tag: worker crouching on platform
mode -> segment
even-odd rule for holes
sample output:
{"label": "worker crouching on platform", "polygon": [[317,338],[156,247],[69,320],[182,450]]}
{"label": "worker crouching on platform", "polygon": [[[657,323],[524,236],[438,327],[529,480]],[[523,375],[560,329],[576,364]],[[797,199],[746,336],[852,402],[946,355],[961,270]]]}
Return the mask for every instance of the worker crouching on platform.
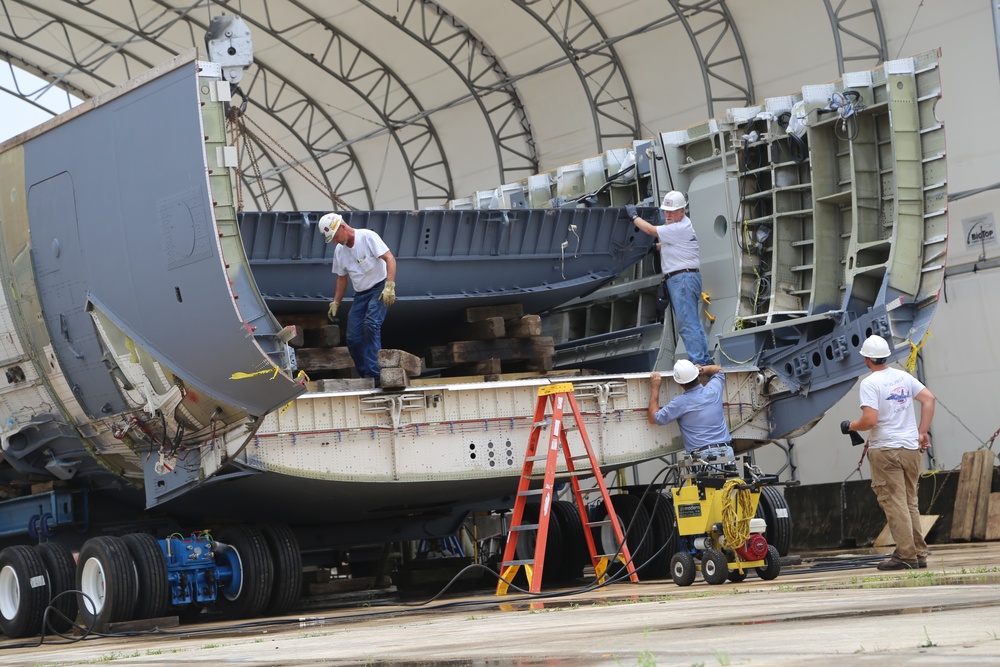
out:
{"label": "worker crouching on platform", "polygon": [[[660,373],[652,372],[650,376],[650,396],[648,408],[648,420],[651,425],[666,425],[676,420],[680,429],[686,451],[703,459],[710,456],[721,457],[732,457],[731,437],[725,418],[722,395],[725,384],[725,376],[720,365],[697,366],[688,360],[678,360],[673,367],[673,379],[684,388],[684,393],[673,398],[666,406],[659,407],[659,393],[662,381]],[[699,381],[699,376],[709,376],[708,382],[703,386]]]}
{"label": "worker crouching on platform", "polygon": [[333,253],[332,272],[337,275],[333,299],[328,306],[328,318],[333,322],[345,294],[349,277],[355,292],[347,323],[346,344],[360,377],[379,379],[378,353],[381,348],[381,329],[388,309],[395,301],[396,260],[386,244],[376,232],[365,229],[355,229],[349,226],[338,213],[328,213],[319,220],[319,229],[327,243],[334,242],[336,246]]}

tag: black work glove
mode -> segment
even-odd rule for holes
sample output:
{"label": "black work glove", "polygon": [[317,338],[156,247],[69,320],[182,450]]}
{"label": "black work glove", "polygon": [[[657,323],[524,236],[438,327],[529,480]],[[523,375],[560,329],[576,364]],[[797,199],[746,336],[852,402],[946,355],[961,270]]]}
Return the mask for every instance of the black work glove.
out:
{"label": "black work glove", "polygon": [[864,444],[864,438],[855,431],[850,430],[850,420],[845,420],[840,423],[841,432],[850,436],[852,446]]}
{"label": "black work glove", "polygon": [[634,221],[638,216],[637,209],[635,205],[631,204],[626,204],[625,208],[628,216],[630,220]]}

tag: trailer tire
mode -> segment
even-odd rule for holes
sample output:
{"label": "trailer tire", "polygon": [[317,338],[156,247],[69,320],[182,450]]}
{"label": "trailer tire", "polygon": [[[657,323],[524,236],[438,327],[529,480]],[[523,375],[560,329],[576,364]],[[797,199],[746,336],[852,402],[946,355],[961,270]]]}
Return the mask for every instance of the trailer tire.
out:
{"label": "trailer tire", "polygon": [[80,603],[80,613],[84,627],[102,633],[112,623],[131,620],[136,598],[136,584],[135,567],[127,547],[120,538],[109,536],[100,536],[89,539],[83,544],[78,557],[76,580],[78,590],[84,594]]}
{"label": "trailer tire", "polygon": [[584,533],[583,523],[580,517],[576,504],[568,501],[555,501],[552,505],[553,510],[552,517],[558,521],[564,547],[562,560],[558,569],[558,578],[564,581],[569,581],[582,578],[585,565],[590,563],[589,553]]}
{"label": "trailer tire", "polygon": [[[641,579],[650,579],[645,570],[653,552],[651,545],[652,541],[646,533],[650,523],[649,515],[637,496],[628,494],[616,494],[610,496],[611,502],[629,549],[634,569]],[[595,528],[595,542],[600,545],[599,551],[604,554],[612,554],[618,550],[616,537],[611,525],[604,525]],[[613,559],[608,566],[608,576],[615,577],[625,568],[618,559]],[[595,520],[604,520],[608,515],[607,509],[602,501],[595,509]]]}
{"label": "trailer tire", "polygon": [[261,529],[267,544],[274,566],[274,577],[271,595],[264,611],[268,615],[282,615],[289,611],[298,601],[301,595],[303,569],[301,552],[295,534],[286,524],[262,524]]}
{"label": "trailer tire", "polygon": [[[552,573],[550,580],[561,580],[562,568],[566,546],[560,523],[554,516],[554,512],[550,512],[545,550],[543,558],[543,566],[541,571],[543,575],[547,572]],[[520,560],[534,560],[538,536],[537,530],[519,532],[515,551],[516,557]],[[537,524],[539,520],[540,504],[530,503],[525,505],[522,516],[522,524]],[[537,576],[539,571],[536,562],[533,576]]]}
{"label": "trailer tire", "polygon": [[158,618],[167,615],[171,601],[167,568],[164,554],[155,537],[145,533],[132,533],[121,537],[135,563],[137,598],[133,618],[138,619]]}
{"label": "trailer tire", "polygon": [[76,563],[69,549],[59,542],[45,542],[34,546],[35,550],[41,558],[45,568],[49,589],[49,604],[51,608],[46,619],[47,627],[42,630],[51,629],[54,633],[62,634],[74,627],[79,608],[78,595],[75,591],[75,575]]}
{"label": "trailer tire", "polygon": [[792,521],[787,502],[779,489],[765,485],[761,490],[756,516],[765,519],[767,526],[764,536],[768,543],[775,546],[780,556],[786,556],[790,549],[792,538]]}
{"label": "trailer tire", "polygon": [[705,581],[711,585],[716,585],[724,583],[727,579],[729,573],[727,557],[721,552],[712,548],[703,552],[701,561],[702,565],[702,575]]}
{"label": "trailer tire", "polygon": [[43,625],[43,615],[49,599],[49,591],[44,564],[40,556],[31,547],[20,545],[7,547],[0,552],[0,630],[5,635],[12,638],[20,638],[39,634],[44,631]]}
{"label": "trailer tire", "polygon": [[678,550],[679,546],[676,534],[676,519],[674,514],[672,496],[664,493],[654,493],[643,496],[643,505],[651,517],[651,527],[649,539],[653,540],[651,546],[654,554],[650,563],[644,571],[644,578],[653,579],[662,579],[668,576],[669,570],[670,556]]}
{"label": "trailer tire", "polygon": [[234,576],[240,579],[227,589],[220,585],[216,606],[227,618],[249,618],[260,614],[268,603],[271,595],[274,578],[274,566],[263,534],[258,528],[247,525],[239,525],[226,527],[217,533],[217,547],[234,565]]}
{"label": "trailer tire", "polygon": [[673,555],[670,562],[670,571],[671,577],[675,584],[679,586],[689,586],[694,582],[696,574],[696,568],[694,558],[690,553],[684,552],[678,552]]}
{"label": "trailer tire", "polygon": [[781,566],[781,557],[777,549],[772,545],[768,545],[768,552],[764,559],[765,566],[761,567],[755,568],[759,577],[764,580],[773,580],[780,574]]}

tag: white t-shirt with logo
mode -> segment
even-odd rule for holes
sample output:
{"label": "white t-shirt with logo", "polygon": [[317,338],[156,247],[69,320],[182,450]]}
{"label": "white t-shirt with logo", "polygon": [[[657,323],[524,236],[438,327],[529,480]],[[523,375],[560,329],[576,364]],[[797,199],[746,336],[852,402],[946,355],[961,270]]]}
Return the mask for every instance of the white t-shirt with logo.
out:
{"label": "white t-shirt with logo", "polygon": [[355,229],[354,245],[350,248],[343,244],[338,244],[334,250],[332,262],[332,270],[335,274],[349,276],[355,292],[364,292],[387,278],[387,268],[385,262],[380,257],[390,250],[377,233],[367,229]]}
{"label": "white t-shirt with logo", "polygon": [[919,449],[919,436],[914,407],[914,397],[926,387],[910,374],[895,368],[889,367],[882,370],[873,372],[862,380],[860,384],[861,408],[870,407],[878,411],[878,422],[871,430],[869,436],[869,446],[873,448],[896,448]]}
{"label": "white t-shirt with logo", "polygon": [[699,244],[691,220],[686,215],[682,220],[672,223],[667,223],[656,227],[657,232],[660,243],[661,265],[663,273],[667,273],[684,269],[699,269]]}

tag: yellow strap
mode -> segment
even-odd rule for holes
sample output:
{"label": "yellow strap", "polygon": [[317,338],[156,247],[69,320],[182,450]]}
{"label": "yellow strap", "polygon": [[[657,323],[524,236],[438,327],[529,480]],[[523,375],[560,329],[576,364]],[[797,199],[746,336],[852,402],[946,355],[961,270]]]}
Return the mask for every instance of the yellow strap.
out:
{"label": "yellow strap", "polygon": [[271,369],[267,369],[251,373],[235,372],[229,378],[235,380],[249,378],[261,375],[272,374],[272,379],[278,375],[281,370],[276,366]]}
{"label": "yellow strap", "polygon": [[929,328],[925,333],[920,343],[915,346],[912,341],[907,341],[910,343],[911,349],[909,356],[905,364],[905,368],[910,374],[914,371],[916,364],[917,356],[920,350],[927,341],[928,338],[932,335]]}

